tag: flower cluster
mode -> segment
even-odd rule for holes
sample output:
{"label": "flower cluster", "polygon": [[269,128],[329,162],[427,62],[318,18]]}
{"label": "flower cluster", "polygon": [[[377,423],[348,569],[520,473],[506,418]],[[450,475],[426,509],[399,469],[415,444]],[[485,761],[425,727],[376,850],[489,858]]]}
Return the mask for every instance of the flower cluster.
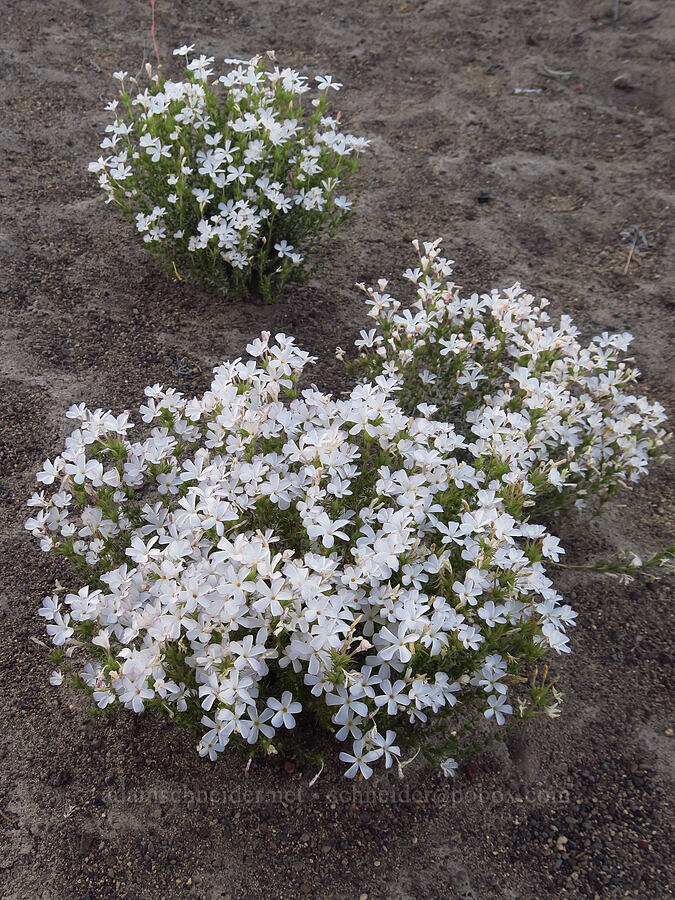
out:
{"label": "flower cluster", "polygon": [[416,300],[407,307],[388,293],[386,279],[367,290],[369,311],[377,326],[362,333],[356,343],[361,353],[355,367],[368,379],[384,372],[402,390],[406,411],[413,411],[420,400],[435,402],[439,417],[471,429],[466,456],[489,456],[502,471],[502,477],[529,495],[538,515],[573,504],[584,508],[593,497],[603,503],[617,487],[636,481],[647,471],[649,458],[661,454],[666,436],[664,407],[632,392],[639,373],[622,358],[633,337],[629,334],[601,334],[584,347],[579,341],[579,332],[570,317],[564,314],[557,325],[551,323],[545,299],[536,300],[517,283],[507,290],[462,297],[451,279],[451,262],[440,255],[439,240],[416,247],[420,265],[404,274],[416,287]]}
{"label": "flower cluster", "polygon": [[214,57],[191,57],[193,46],[178,48],[173,54],[187,58],[186,78],[182,81],[169,81],[149,71],[151,85],[142,91],[126,71],[114,73],[121,84],[121,97],[105,107],[114,117],[100,146],[107,154],[88,166],[97,175],[108,202],[114,202],[135,224],[147,247],[159,254],[172,274],[193,279],[216,291],[257,292],[272,300],[289,278],[298,279],[307,275],[307,257],[316,249],[323,251],[349,213],[353,202],[349,197],[359,153],[369,142],[340,130],[339,118],[326,114],[326,95],[342,86],[330,76],[316,76],[316,96],[306,108],[302,97],[312,89],[307,79],[294,70],[271,65],[271,55],[244,60],[224,60],[234,68],[212,82]]}
{"label": "flower cluster", "polygon": [[[536,662],[552,651],[568,652],[567,630],[576,617],[552,586],[542,562],[559,558],[558,540],[524,516],[528,487],[485,447],[467,442],[454,426],[432,418],[436,408],[424,404],[410,416],[395,402],[396,372],[357,385],[343,400],[297,384],[311,358],[287,336],[263,334],[246,348],[252,358],[219,365],[209,391],[191,399],[158,385],[148,388],[140,411],[143,433],[131,441],[131,416],[73,405],[67,414],[77,424],[60,455],[44,462],[27,527],[44,549],[68,556],[82,573],[85,584],[74,593],[58,586],[40,609],[60,664],[100,707],[161,710],[200,729],[199,753],[214,759],[229,744],[273,751],[295,734],[323,728],[349,747],[340,753],[348,777],[372,775],[372,762],[403,766],[406,753],[421,747],[451,775],[462,756],[476,745],[470,730],[478,719],[488,738],[509,722],[542,711],[555,716],[559,696],[545,678],[536,679]],[[61,668],[53,673],[54,684],[64,679]]]}

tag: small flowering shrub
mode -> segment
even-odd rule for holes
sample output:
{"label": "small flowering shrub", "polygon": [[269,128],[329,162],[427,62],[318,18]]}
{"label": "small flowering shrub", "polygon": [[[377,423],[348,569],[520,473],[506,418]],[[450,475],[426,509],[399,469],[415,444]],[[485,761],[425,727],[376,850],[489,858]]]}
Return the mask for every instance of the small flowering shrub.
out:
{"label": "small flowering shrub", "polygon": [[451,278],[451,262],[440,255],[439,241],[418,246],[419,265],[403,275],[417,287],[415,301],[406,307],[387,292],[387,280],[367,290],[369,313],[377,327],[362,332],[356,343],[361,353],[355,367],[366,379],[382,374],[395,380],[406,411],[413,412],[421,401],[435,403],[435,415],[461,426],[469,441],[464,457],[489,457],[503,482],[518,485],[537,515],[572,505],[583,508],[592,500],[603,502],[619,487],[638,480],[647,471],[650,458],[660,455],[667,435],[662,426],[666,418],[663,406],[633,393],[638,372],[621,359],[633,339],[629,333],[601,335],[584,347],[579,341],[579,332],[570,317],[564,314],[557,325],[550,322],[545,299],[536,300],[518,284],[508,289],[462,298]]}
{"label": "small flowering shrub", "polygon": [[[126,72],[114,73],[121,85],[120,97],[105,108],[114,115],[100,147],[109,154],[90,164],[108,201],[116,204],[135,224],[147,247],[160,256],[168,270],[179,278],[190,278],[213,290],[240,294],[257,291],[267,299],[274,299],[288,280],[306,276],[308,259],[317,250],[321,255],[352,208],[350,196],[359,153],[369,142],[340,130],[339,118],[326,114],[326,96],[342,86],[330,76],[316,77],[318,94],[307,107],[302,98],[311,88],[306,78],[290,68],[271,67],[270,57],[224,61],[234,67],[212,83],[214,58],[202,55],[188,61],[184,81],[171,81],[150,73],[150,84],[143,91]],[[181,47],[173,53],[188,58],[194,47]]]}
{"label": "small flowering shrub", "polygon": [[345,400],[297,386],[303,369],[311,360],[288,336],[264,334],[246,348],[253,359],[219,365],[209,391],[191,399],[159,385],[147,388],[139,435],[129,415],[72,406],[67,413],[76,425],[61,454],[43,465],[26,527],[46,550],[69,557],[81,574],[81,586],[57,589],[40,608],[59,664],[51,680],[60,684],[65,673],[90,693],[98,707],[162,711],[200,731],[199,753],[213,759],[229,744],[275,752],[291,738],[323,729],[348,746],[340,754],[347,777],[371,775],[374,763],[401,767],[420,747],[451,775],[462,757],[513,720],[543,711],[555,716],[560,697],[546,677],[546,655],[569,651],[567,632],[576,615],[553,588],[543,564],[562,553],[556,538],[524,516],[530,490],[516,463],[511,471],[488,444],[468,443],[453,425],[431,418],[435,408],[421,403],[415,416],[403,412],[391,394],[401,376],[396,370],[356,386]]}

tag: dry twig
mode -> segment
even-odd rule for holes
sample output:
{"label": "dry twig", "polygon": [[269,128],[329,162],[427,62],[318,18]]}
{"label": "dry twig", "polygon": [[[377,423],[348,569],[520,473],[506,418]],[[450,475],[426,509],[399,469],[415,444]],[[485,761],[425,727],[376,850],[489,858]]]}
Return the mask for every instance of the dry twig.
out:
{"label": "dry twig", "polygon": [[638,225],[633,225],[630,229],[620,232],[622,240],[631,240],[631,245],[625,267],[622,274],[627,274],[639,241],[642,249],[646,250],[649,247],[645,235]]}

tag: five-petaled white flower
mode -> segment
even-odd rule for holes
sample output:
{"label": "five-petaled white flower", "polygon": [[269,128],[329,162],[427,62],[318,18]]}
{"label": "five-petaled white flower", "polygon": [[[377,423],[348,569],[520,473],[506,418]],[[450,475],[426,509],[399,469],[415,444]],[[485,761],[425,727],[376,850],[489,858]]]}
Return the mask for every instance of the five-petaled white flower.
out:
{"label": "five-petaled white flower", "polygon": [[294,728],[295,724],[294,714],[299,713],[302,709],[301,703],[294,701],[291,691],[287,691],[282,694],[281,700],[272,697],[267,700],[267,705],[273,713],[271,724],[275,729],[282,725],[288,729]]}

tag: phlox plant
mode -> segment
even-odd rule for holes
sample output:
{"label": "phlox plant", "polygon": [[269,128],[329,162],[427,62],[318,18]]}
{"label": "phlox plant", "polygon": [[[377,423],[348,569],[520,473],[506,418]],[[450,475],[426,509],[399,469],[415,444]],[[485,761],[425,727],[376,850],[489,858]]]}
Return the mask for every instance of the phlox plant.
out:
{"label": "phlox plant", "polygon": [[460,426],[468,439],[467,458],[474,454],[490,457],[503,473],[501,478],[520,485],[535,517],[572,506],[599,508],[618,488],[637,482],[652,458],[663,455],[667,434],[663,427],[666,417],[663,406],[634,393],[638,373],[623,356],[633,339],[631,334],[601,334],[585,345],[580,342],[579,331],[567,314],[554,324],[547,313],[548,299],[536,299],[517,283],[509,288],[463,297],[452,279],[452,261],[442,257],[438,241],[415,245],[419,264],[403,274],[415,287],[414,301],[405,305],[388,293],[386,279],[366,290],[368,311],[376,327],[362,331],[356,343],[360,353],[352,368],[367,380],[383,374],[397,384],[405,411],[412,413],[420,402],[435,404],[435,416]]}
{"label": "phlox plant", "polygon": [[51,682],[70,681],[88,691],[99,709],[155,710],[197,730],[199,754],[214,759],[228,746],[271,752],[286,751],[293,738],[323,730],[337,739],[346,777],[370,777],[375,765],[399,770],[421,750],[450,776],[463,757],[522,717],[557,713],[560,696],[546,675],[548,656],[569,651],[567,632],[576,616],[554,588],[544,566],[560,557],[559,540],[528,518],[529,483],[517,463],[505,464],[491,449],[435,417],[436,407],[423,403],[411,414],[397,404],[398,372],[383,372],[339,399],[298,383],[311,358],[288,336],[263,334],[246,348],[251,358],[218,365],[210,389],[193,399],[158,384],[146,389],[138,420],[80,404],[67,411],[75,426],[60,455],[44,462],[26,526],[44,550],[70,558],[81,580],[70,589],[58,586],[40,608],[58,665]]}
{"label": "phlox plant", "polygon": [[232,68],[214,80],[213,57],[192,56],[193,45],[173,51],[186,62],[184,80],[172,81],[148,67],[149,85],[143,88],[125,72],[114,73],[120,84],[120,98],[105,106],[113,117],[100,146],[107,154],[89,165],[107,199],[133,221],[146,246],[160,257],[169,273],[180,279],[190,279],[215,292],[229,292],[239,296],[258,294],[269,300],[276,298],[288,280],[302,280],[323,255],[342,222],[351,214],[359,153],[369,142],[340,130],[339,117],[327,114],[327,95],[342,86],[330,76],[317,76],[315,95],[309,102],[305,97],[312,89],[308,79],[296,71],[273,64],[273,53],[247,60],[225,59]]}

